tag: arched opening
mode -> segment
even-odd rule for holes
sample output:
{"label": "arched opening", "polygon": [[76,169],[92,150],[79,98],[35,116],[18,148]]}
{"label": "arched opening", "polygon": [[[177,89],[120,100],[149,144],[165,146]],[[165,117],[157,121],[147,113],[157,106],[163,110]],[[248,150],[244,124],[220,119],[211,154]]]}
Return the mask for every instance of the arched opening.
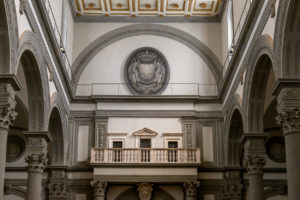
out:
{"label": "arched opening", "polygon": [[237,167],[238,166],[242,166],[243,156],[243,149],[239,141],[243,133],[243,126],[242,117],[239,111],[237,109],[233,112],[232,116],[229,129],[228,151],[228,162],[229,166],[233,166]]}
{"label": "arched opening", "polygon": [[[136,186],[125,191],[118,196],[115,200],[139,200],[137,189]],[[161,189],[155,187],[152,193],[151,200],[174,200],[174,198],[169,194],[165,191]]]}
{"label": "arched opening", "polygon": [[63,135],[63,129],[60,115],[59,111],[55,106],[52,111],[50,117],[49,124],[48,128],[51,135],[53,139],[53,141],[52,143],[48,145],[49,159],[49,164],[52,165],[59,165],[63,164],[64,160],[64,154]]}
{"label": "arched opening", "polygon": [[267,88],[267,86],[269,78],[272,67],[272,62],[269,56],[265,54],[262,54],[258,59],[254,67],[254,70],[250,84],[250,92],[248,110],[247,110],[249,122],[248,120],[248,131],[251,132],[255,132],[262,133],[263,131],[263,122],[264,110]]}
{"label": "arched opening", "polygon": [[[44,113],[45,101],[43,93],[43,86],[41,78],[41,74],[40,72],[38,63],[34,54],[30,50],[25,50],[21,56],[19,64],[18,71],[17,76],[18,74],[18,79],[25,80],[27,86],[23,88],[25,89],[17,94],[28,98],[29,121],[29,125],[28,130],[43,130],[44,126]],[[24,101],[28,101],[25,98]],[[19,72],[20,70],[24,72]]]}

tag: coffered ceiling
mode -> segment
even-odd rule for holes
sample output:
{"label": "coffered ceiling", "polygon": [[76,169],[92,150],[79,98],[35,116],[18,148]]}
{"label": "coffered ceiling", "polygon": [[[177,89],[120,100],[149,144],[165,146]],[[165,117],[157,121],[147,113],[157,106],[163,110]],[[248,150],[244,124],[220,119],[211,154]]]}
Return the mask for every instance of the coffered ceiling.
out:
{"label": "coffered ceiling", "polygon": [[172,17],[177,19],[184,18],[189,18],[194,19],[205,18],[209,19],[218,18],[222,10],[223,4],[225,0],[71,0],[73,8],[76,18],[95,19],[102,20],[100,19],[126,18],[130,21],[129,19],[140,18],[149,18],[154,17],[158,18],[156,21],[159,21],[159,18],[172,18]]}

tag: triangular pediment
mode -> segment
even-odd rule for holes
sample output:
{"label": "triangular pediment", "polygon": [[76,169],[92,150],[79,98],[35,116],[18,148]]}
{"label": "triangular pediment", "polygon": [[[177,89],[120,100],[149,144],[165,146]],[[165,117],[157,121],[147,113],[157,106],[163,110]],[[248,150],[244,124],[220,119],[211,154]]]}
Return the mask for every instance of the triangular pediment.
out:
{"label": "triangular pediment", "polygon": [[132,134],[135,136],[157,136],[158,134],[158,133],[152,130],[147,128],[143,128],[143,129],[137,131]]}

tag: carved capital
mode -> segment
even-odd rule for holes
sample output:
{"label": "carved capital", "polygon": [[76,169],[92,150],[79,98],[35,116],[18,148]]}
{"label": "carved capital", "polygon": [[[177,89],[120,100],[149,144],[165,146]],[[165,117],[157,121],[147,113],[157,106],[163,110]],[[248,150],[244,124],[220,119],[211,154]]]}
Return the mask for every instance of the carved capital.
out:
{"label": "carved capital", "polygon": [[241,183],[239,182],[228,182],[224,184],[223,189],[223,199],[226,200],[240,200],[242,196],[242,189],[243,187]]}
{"label": "carved capital", "polygon": [[281,112],[276,118],[278,124],[281,125],[282,128],[284,132],[284,134],[286,134],[294,132],[300,132],[300,110],[297,108],[293,109],[295,110],[286,110]]}
{"label": "carved capital", "polygon": [[28,171],[40,172],[42,173],[47,164],[48,159],[45,153],[35,153],[33,154],[27,155],[25,158],[25,160],[28,165]]}
{"label": "carved capital", "polygon": [[0,128],[9,129],[9,127],[15,119],[17,115],[18,114],[14,111],[15,105],[16,107],[15,96],[15,92],[13,88],[10,84],[0,84]]}
{"label": "carved capital", "polygon": [[187,182],[183,184],[184,192],[186,197],[197,197],[197,189],[200,185],[200,181],[195,181],[193,182]]}
{"label": "carved capital", "polygon": [[147,183],[140,183],[139,185],[138,183],[138,187],[137,189],[139,196],[139,200],[150,200],[152,195],[152,193],[153,187],[152,189],[153,184]]}
{"label": "carved capital", "polygon": [[107,182],[96,181],[92,181],[91,184],[91,185],[94,189],[93,190],[94,199],[96,197],[105,197],[107,188]]}
{"label": "carved capital", "polygon": [[248,155],[246,158],[247,167],[248,173],[249,175],[256,174],[263,174],[263,166],[265,165],[266,159],[264,155]]}
{"label": "carved capital", "polygon": [[67,188],[65,184],[63,183],[50,183],[48,184],[49,194],[49,199],[52,200],[58,200],[67,199]]}

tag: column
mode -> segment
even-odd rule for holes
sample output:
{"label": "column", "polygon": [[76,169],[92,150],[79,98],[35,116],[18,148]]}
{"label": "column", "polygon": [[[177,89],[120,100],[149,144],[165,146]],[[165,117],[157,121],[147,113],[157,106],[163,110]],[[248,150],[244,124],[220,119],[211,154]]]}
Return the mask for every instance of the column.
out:
{"label": "column", "polygon": [[200,182],[199,181],[196,181],[192,182],[188,182],[183,184],[184,192],[185,196],[185,200],[197,200],[198,192],[198,187],[200,186]]}
{"label": "column", "polygon": [[29,132],[25,132],[24,134],[27,139],[27,151],[25,156],[25,160],[28,165],[27,192],[27,199],[34,200],[41,200],[42,198],[41,193],[42,195],[42,178],[43,172],[46,166],[48,161],[47,156],[47,142],[51,141],[51,137],[48,134],[48,132],[36,131],[33,131]]}
{"label": "column", "polygon": [[264,167],[266,161],[265,154],[265,147],[264,143],[265,135],[261,133],[262,134],[244,134],[246,135],[245,140],[245,160],[247,167],[248,174],[249,180],[249,200],[264,200],[264,196],[263,171],[263,165]]}
{"label": "column", "polygon": [[10,84],[2,84],[1,82],[0,87],[0,113],[1,111],[0,120],[0,199],[4,198],[3,197],[4,183],[5,174],[6,156],[7,139],[9,128],[13,121],[16,117],[17,113],[14,110],[16,103],[14,99],[15,95],[15,91],[14,90]]}
{"label": "column", "polygon": [[91,184],[91,185],[93,188],[93,200],[105,200],[106,198],[107,182],[96,181],[92,181]]}
{"label": "column", "polygon": [[138,183],[138,188],[137,188],[139,199],[140,200],[150,200],[152,195],[153,187],[152,189],[153,185],[154,184],[146,183],[140,183],[139,185]]}
{"label": "column", "polygon": [[283,88],[279,93],[277,100],[278,104],[277,109],[278,113],[277,122],[282,126],[285,139],[286,155],[287,176],[288,180],[288,200],[298,200],[300,196],[300,147],[300,88]]}

